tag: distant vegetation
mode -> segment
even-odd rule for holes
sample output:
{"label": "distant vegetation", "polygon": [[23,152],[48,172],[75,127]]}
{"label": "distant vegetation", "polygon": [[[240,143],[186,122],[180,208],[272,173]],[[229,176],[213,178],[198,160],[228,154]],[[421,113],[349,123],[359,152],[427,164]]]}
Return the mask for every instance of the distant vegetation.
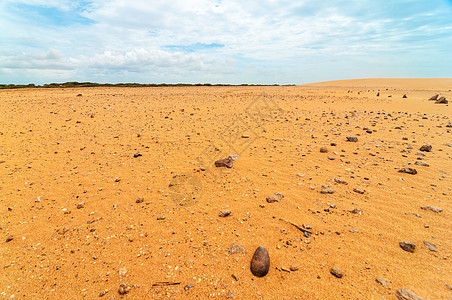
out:
{"label": "distant vegetation", "polygon": [[[84,82],[68,82],[64,83],[53,83],[41,85],[30,84],[26,85],[6,84],[0,84],[0,89],[7,89],[30,88],[65,88],[88,87],[177,87],[200,86],[281,86],[277,84],[270,85],[252,84],[240,84],[236,85],[230,84],[213,84],[207,83],[187,84],[183,83],[171,84],[164,83],[156,84],[150,84],[128,83],[117,83],[117,84]],[[287,86],[286,84],[282,86]]]}

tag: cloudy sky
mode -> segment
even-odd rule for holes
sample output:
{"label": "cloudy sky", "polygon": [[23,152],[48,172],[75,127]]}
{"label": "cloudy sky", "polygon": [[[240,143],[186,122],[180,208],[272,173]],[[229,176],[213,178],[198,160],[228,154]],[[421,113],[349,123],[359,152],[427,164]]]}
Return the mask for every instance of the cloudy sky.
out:
{"label": "cloudy sky", "polygon": [[225,83],[296,84],[339,79],[389,77],[452,77],[452,0],[394,0],[390,1],[370,0],[262,0],[258,1],[230,0],[96,0],[89,1],[60,0],[0,0],[0,83],[37,84],[67,81],[165,83]]}

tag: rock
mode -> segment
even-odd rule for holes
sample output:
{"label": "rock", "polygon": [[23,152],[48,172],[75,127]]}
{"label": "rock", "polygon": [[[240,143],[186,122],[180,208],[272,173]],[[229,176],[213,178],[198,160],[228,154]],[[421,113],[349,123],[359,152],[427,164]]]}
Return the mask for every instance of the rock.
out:
{"label": "rock", "polygon": [[324,146],[320,148],[320,153],[327,153],[328,152],[328,148]]}
{"label": "rock", "polygon": [[290,267],[290,271],[296,271],[300,269],[296,266],[292,265]]}
{"label": "rock", "polygon": [[415,162],[415,165],[424,166],[429,167],[429,164],[425,162],[421,161],[419,161],[419,160]]}
{"label": "rock", "polygon": [[400,300],[422,300],[424,299],[420,297],[408,290],[401,288],[403,289],[399,289],[395,294],[396,297]]}
{"label": "rock", "polygon": [[435,95],[428,99],[431,100],[437,100],[439,95],[437,94]]}
{"label": "rock", "polygon": [[137,200],[136,198],[136,203],[143,203],[144,202],[144,198],[138,198]]}
{"label": "rock", "polygon": [[319,192],[322,194],[332,194],[336,191],[329,186],[322,185],[321,190]]}
{"label": "rock", "polygon": [[157,220],[164,220],[167,218],[163,216],[159,216],[158,215]]}
{"label": "rock", "polygon": [[435,245],[432,243],[428,241],[423,241],[423,242],[425,245],[430,251],[437,252],[436,245]]}
{"label": "rock", "polygon": [[128,282],[127,281],[122,283],[121,283],[119,287],[118,292],[120,295],[124,295],[128,293],[129,293],[130,289],[130,286]]}
{"label": "rock", "polygon": [[330,269],[330,273],[338,278],[342,278],[343,277],[343,273],[340,269],[336,267],[333,267]]}
{"label": "rock", "polygon": [[440,97],[435,103],[436,104],[448,104],[448,100],[444,97]]}
{"label": "rock", "polygon": [[421,209],[424,210],[428,210],[432,211],[436,213],[439,213],[443,211],[443,209],[438,207],[428,206],[422,206]]}
{"label": "rock", "polygon": [[262,277],[266,275],[268,273],[270,265],[270,260],[268,252],[266,248],[262,246],[259,246],[254,253],[254,254],[251,261],[250,268],[252,274],[258,277]]}
{"label": "rock", "polygon": [[353,191],[360,194],[364,194],[366,192],[363,190],[358,188],[354,188]]}
{"label": "rock", "polygon": [[422,145],[420,148],[420,151],[429,152],[431,152],[432,148],[431,144],[424,144],[426,145]]}
{"label": "rock", "polygon": [[81,203],[78,203],[76,207],[77,209],[81,209],[84,208],[84,202],[79,202]]}
{"label": "rock", "polygon": [[407,98],[407,95],[405,94],[401,97],[403,98]]}
{"label": "rock", "polygon": [[231,213],[231,211],[229,210],[221,210],[219,214],[219,217],[226,217],[230,215]]}
{"label": "rock", "polygon": [[105,296],[108,292],[108,290],[103,290],[105,291],[101,291],[99,294],[99,297],[101,297]]}
{"label": "rock", "polygon": [[234,296],[234,292],[232,290],[228,290],[228,292],[226,298],[233,298]]}
{"label": "rock", "polygon": [[250,138],[250,135],[243,134],[241,137],[244,138]]}
{"label": "rock", "polygon": [[340,178],[335,178],[332,180],[336,183],[340,184],[349,185],[347,184],[349,183],[344,180]]}
{"label": "rock", "polygon": [[452,122],[450,122],[445,126],[448,128],[452,128]]}
{"label": "rock", "polygon": [[35,200],[36,204],[37,203],[41,202],[41,198],[39,195]]}
{"label": "rock", "polygon": [[404,250],[408,252],[413,253],[415,249],[415,244],[405,241],[402,241],[400,242],[399,243],[400,247]]}
{"label": "rock", "polygon": [[185,291],[186,290],[190,290],[189,289],[194,287],[195,286],[191,283],[188,283],[188,284],[184,286]]}
{"label": "rock", "polygon": [[121,267],[118,271],[120,277],[122,278],[127,272],[127,270],[124,266],[122,269]]}
{"label": "rock", "polygon": [[347,141],[352,142],[358,142],[358,138],[355,136],[348,136],[346,137]]}
{"label": "rock", "polygon": [[218,167],[223,167],[232,168],[233,166],[233,160],[230,155],[228,158],[222,159],[215,161],[215,166]]}
{"label": "rock", "polygon": [[246,249],[245,248],[242,244],[238,243],[232,243],[229,248],[229,254],[246,253],[247,253]]}
{"label": "rock", "polygon": [[6,242],[9,242],[13,240],[15,238],[11,235],[6,238]]}
{"label": "rock", "polygon": [[330,156],[326,157],[330,160],[334,160],[337,158]]}
{"label": "rock", "polygon": [[376,282],[380,284],[385,288],[388,288],[387,281],[387,280],[382,277],[378,277],[377,279],[376,277]]}
{"label": "rock", "polygon": [[380,95],[379,91],[376,96],[379,97]]}
{"label": "rock", "polygon": [[268,196],[266,199],[267,202],[269,203],[280,202],[284,197],[281,193],[277,192],[273,194]]}
{"label": "rock", "polygon": [[410,174],[414,175],[417,174],[417,170],[413,168],[403,168],[401,169],[397,172]]}
{"label": "rock", "polygon": [[239,159],[239,155],[235,154],[230,154],[229,157],[231,159],[235,161],[235,160]]}
{"label": "rock", "polygon": [[134,155],[134,159],[135,158],[142,156],[143,155],[139,153],[135,153]]}
{"label": "rock", "polygon": [[78,97],[81,97],[83,95],[79,93],[80,94],[75,95]]}

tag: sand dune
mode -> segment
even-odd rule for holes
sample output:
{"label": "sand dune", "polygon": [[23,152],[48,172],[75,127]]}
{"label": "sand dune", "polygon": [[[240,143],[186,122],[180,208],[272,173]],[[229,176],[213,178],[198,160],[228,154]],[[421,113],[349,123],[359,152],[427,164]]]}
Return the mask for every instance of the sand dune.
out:
{"label": "sand dune", "polygon": [[[16,299],[94,299],[99,297],[119,299],[204,299],[210,297],[244,299],[394,299],[397,290],[404,288],[426,299],[448,299],[451,295],[452,165],[451,106],[427,101],[434,93],[452,99],[451,79],[369,79],[330,82],[288,87],[213,87],[30,89],[0,90],[0,267],[0,292],[5,299],[14,295]],[[258,246],[264,246],[269,252],[270,267],[266,277],[255,277],[250,270],[251,257]],[[232,168],[216,168],[214,161],[238,153]],[[400,247],[402,240],[415,244],[414,252],[407,252]],[[332,267],[340,268],[344,277],[338,278],[330,273]],[[418,174],[400,173],[402,168],[415,168]],[[265,200],[277,191],[285,197],[273,196],[274,202]],[[308,229],[307,235],[286,221]],[[440,207],[443,211],[424,210],[424,206]],[[429,152],[419,150],[426,144],[433,146]]]}

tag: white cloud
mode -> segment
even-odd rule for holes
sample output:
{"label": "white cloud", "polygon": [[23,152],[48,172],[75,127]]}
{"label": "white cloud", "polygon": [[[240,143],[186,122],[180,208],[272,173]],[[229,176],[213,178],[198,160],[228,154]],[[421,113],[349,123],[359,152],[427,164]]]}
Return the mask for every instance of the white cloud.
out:
{"label": "white cloud", "polygon": [[[148,80],[152,78],[167,80],[208,81],[212,77],[221,82],[232,82],[239,79],[248,82],[255,82],[254,77],[265,83],[311,81],[309,75],[300,75],[299,70],[310,68],[311,76],[326,79],[340,78],[344,72],[338,71],[347,67],[348,77],[358,74],[362,76],[363,61],[375,62],[367,66],[369,78],[381,73],[381,61],[394,58],[402,52],[405,56],[430,60],[432,64],[444,61],[444,52],[452,46],[452,42],[446,38],[452,34],[448,19],[450,7],[439,0],[421,4],[417,1],[399,0],[389,3],[377,1],[339,1],[327,0],[320,2],[313,0],[296,1],[276,0],[265,0],[251,3],[235,0],[176,0],[172,1],[120,0],[95,0],[88,3],[75,1],[39,0],[6,0],[0,6],[0,26],[9,30],[0,32],[0,39],[7,42],[0,44],[0,69],[46,70],[72,70],[72,75],[88,79],[111,72],[124,77],[121,81]],[[91,21],[77,23],[78,17],[71,24],[59,25],[57,21],[48,23],[36,23],[35,19],[26,16],[9,14],[7,8],[19,4],[52,7],[77,15]],[[225,45],[191,52],[179,52],[187,45],[192,45],[197,43]],[[401,62],[397,59],[391,63],[394,67],[405,68],[407,74],[416,67]],[[440,56],[431,59],[432,42],[437,43],[435,52]],[[0,72],[0,81],[14,80]],[[164,75],[181,73],[179,78]],[[171,49],[168,45],[179,46]]]}

